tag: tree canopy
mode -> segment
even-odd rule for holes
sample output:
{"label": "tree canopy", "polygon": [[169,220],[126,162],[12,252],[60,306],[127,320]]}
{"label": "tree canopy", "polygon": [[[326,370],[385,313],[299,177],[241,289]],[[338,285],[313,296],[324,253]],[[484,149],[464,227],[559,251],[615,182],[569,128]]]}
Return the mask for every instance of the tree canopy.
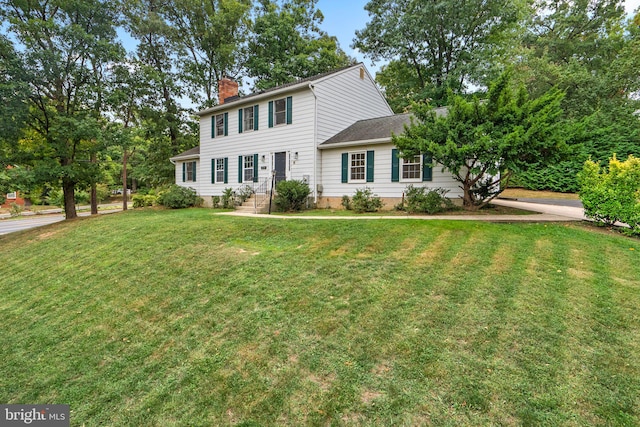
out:
{"label": "tree canopy", "polygon": [[564,94],[557,90],[552,90],[537,98],[531,99],[523,86],[514,89],[511,84],[510,72],[505,72],[491,84],[487,99],[482,101],[476,97],[469,101],[449,91],[447,114],[438,117],[432,107],[424,104],[415,106],[414,113],[416,118],[403,134],[394,136],[392,141],[401,151],[403,158],[423,153],[430,154],[435,165],[440,165],[450,172],[462,186],[464,206],[469,209],[476,209],[484,206],[502,191],[513,173],[525,171],[536,163],[558,160],[565,150],[564,136],[556,123],[562,112],[560,105]]}

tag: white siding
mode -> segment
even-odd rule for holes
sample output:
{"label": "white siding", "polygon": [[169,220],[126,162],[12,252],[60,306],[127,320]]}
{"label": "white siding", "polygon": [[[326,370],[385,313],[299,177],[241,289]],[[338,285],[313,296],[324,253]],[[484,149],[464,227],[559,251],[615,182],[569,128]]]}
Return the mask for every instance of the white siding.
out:
{"label": "white siding", "polygon": [[383,96],[365,69],[363,79],[360,78],[360,67],[355,67],[336,74],[315,84],[314,90],[318,99],[318,145],[351,125],[357,121],[367,119],[392,115],[393,113]]}
{"label": "white siding", "polygon": [[[340,197],[344,195],[352,196],[357,189],[367,187],[380,197],[385,198],[400,198],[408,185],[421,186],[429,188],[444,188],[450,190],[446,197],[455,198],[462,195],[462,190],[459,185],[447,171],[442,172],[442,167],[437,165],[433,167],[433,176],[431,181],[413,182],[392,182],[391,177],[393,144],[389,143],[366,146],[348,147],[321,150],[322,162],[322,174],[321,179],[323,187],[322,197]],[[374,181],[366,183],[342,183],[342,153],[356,152],[374,150]]]}
{"label": "white siding", "polygon": [[[314,145],[314,116],[315,100],[310,90],[306,88],[296,92],[291,92],[253,102],[249,99],[245,102],[232,103],[228,109],[216,111],[217,114],[228,112],[228,135],[211,138],[211,114],[200,118],[200,142],[199,195],[204,196],[221,195],[225,188],[238,188],[244,184],[238,182],[238,156],[258,154],[258,171],[259,183],[270,177],[273,168],[272,155],[277,152],[287,152],[287,179],[303,179],[303,176],[308,175],[311,189],[315,187],[313,163],[316,153]],[[284,124],[268,128],[268,102],[274,100],[288,97],[292,95],[292,124]],[[259,104],[259,130],[238,133],[238,109]],[[228,157],[228,183],[212,184],[211,159]],[[299,159],[294,159],[296,151]],[[181,168],[178,172],[181,181]]]}

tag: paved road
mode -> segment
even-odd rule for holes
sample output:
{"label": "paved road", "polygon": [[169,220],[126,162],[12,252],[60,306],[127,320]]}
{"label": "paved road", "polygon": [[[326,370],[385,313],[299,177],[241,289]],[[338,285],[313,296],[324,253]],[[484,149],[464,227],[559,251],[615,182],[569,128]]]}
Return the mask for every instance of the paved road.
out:
{"label": "paved road", "polygon": [[[62,221],[66,218],[61,214],[48,214],[44,215],[26,216],[18,219],[4,220],[0,220],[0,235],[7,234],[13,232],[34,228]],[[120,210],[99,211],[100,214],[105,214],[117,212]],[[90,212],[84,212],[77,214],[80,216],[90,216]]]}

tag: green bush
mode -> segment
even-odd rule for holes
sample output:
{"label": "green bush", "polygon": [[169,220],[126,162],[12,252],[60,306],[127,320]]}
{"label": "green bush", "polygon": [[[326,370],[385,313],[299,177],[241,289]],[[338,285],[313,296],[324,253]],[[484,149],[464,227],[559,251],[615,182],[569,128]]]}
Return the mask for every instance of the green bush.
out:
{"label": "green bush", "polygon": [[422,213],[433,214],[453,208],[453,202],[449,199],[445,197],[448,192],[448,190],[441,188],[430,189],[423,187],[414,187],[413,185],[409,185],[405,191],[405,210],[410,213]]}
{"label": "green bush", "polygon": [[253,193],[253,190],[251,186],[245,184],[238,189],[236,193],[237,201],[238,199],[238,204],[242,204],[243,203],[250,198]]}
{"label": "green bush", "polygon": [[351,205],[354,212],[358,213],[371,212],[375,212],[382,208],[383,204],[381,199],[377,195],[373,194],[371,189],[367,187],[361,189],[357,189],[354,195],[351,200]]}
{"label": "green bush", "polygon": [[606,225],[612,225],[617,221],[629,224],[631,233],[640,235],[640,159],[630,156],[623,162],[619,161],[615,156],[609,160],[608,168],[601,168],[599,164],[591,160],[587,160],[578,176],[578,180],[580,184],[580,198],[584,207],[586,216]]}
{"label": "green bush", "polygon": [[223,209],[230,209],[234,208],[234,193],[232,188],[225,188],[221,197],[221,204]]}
{"label": "green bush", "polygon": [[23,211],[23,207],[22,206],[15,203],[11,203],[10,206],[10,216],[13,217],[17,217],[21,215]]}
{"label": "green bush", "polygon": [[157,205],[158,201],[158,196],[151,194],[144,195],[142,194],[136,194],[132,196],[133,208],[148,207]]}
{"label": "green bush", "polygon": [[197,196],[195,189],[182,187],[174,184],[167,190],[161,193],[158,197],[158,203],[166,207],[173,209],[177,209],[197,206],[202,199]]}
{"label": "green bush", "polygon": [[212,196],[212,207],[217,209],[221,207],[221,197],[219,196]]}
{"label": "green bush", "polygon": [[342,197],[341,204],[344,208],[346,210],[352,210],[351,201],[350,197],[347,195],[343,195]]}
{"label": "green bush", "polygon": [[299,180],[288,180],[286,181],[280,181],[276,187],[276,195],[274,199],[275,204],[278,210],[283,211],[301,211],[305,206],[306,201],[311,191],[307,183]]}

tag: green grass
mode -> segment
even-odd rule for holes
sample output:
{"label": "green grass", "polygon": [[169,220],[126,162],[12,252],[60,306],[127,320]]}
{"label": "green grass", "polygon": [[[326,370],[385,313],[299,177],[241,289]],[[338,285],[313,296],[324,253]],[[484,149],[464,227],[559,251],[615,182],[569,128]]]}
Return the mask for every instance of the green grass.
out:
{"label": "green grass", "polygon": [[567,425],[638,425],[640,421],[640,241],[575,225],[513,224],[409,220],[333,221],[217,216],[205,209],[177,211],[144,210],[78,220],[0,237],[0,264],[6,267],[0,286],[0,403],[70,403],[73,425],[163,426],[260,425]]}

